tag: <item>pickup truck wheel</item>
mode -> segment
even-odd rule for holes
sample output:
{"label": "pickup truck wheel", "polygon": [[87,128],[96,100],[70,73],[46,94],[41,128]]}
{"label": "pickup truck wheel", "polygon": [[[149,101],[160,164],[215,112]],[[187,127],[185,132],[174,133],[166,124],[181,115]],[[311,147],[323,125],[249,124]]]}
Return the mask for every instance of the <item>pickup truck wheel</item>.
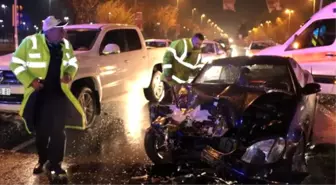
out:
{"label": "pickup truck wheel", "polygon": [[87,87],[82,87],[78,92],[77,90],[74,94],[77,98],[83,109],[87,119],[87,128],[91,128],[92,127],[96,117],[97,108],[96,105],[96,100],[94,95],[91,89]]}
{"label": "pickup truck wheel", "polygon": [[165,91],[164,84],[161,80],[161,72],[159,71],[155,71],[152,76],[151,83],[149,87],[144,90],[144,93],[147,100],[154,102],[160,102],[163,98],[165,94]]}

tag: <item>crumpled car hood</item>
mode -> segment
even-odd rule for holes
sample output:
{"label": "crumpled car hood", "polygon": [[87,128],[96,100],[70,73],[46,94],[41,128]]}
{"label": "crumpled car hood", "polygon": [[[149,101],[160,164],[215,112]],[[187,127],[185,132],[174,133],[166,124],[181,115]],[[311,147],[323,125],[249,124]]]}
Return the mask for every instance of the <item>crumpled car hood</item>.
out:
{"label": "crumpled car hood", "polygon": [[232,85],[223,85],[203,84],[192,85],[192,93],[197,96],[197,104],[202,104],[214,100],[214,98],[223,99],[229,100],[238,112],[242,112],[253,102],[259,97],[263,95],[268,93],[268,90],[261,88],[256,88],[244,86]]}

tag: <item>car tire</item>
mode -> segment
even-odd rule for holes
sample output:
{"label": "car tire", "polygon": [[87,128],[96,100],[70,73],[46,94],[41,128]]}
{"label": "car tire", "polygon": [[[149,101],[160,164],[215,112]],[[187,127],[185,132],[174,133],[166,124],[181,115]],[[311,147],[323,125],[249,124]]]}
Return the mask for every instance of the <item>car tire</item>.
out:
{"label": "car tire", "polygon": [[159,102],[164,98],[165,94],[166,93],[164,84],[161,80],[161,71],[154,71],[152,75],[152,77],[150,85],[148,88],[144,89],[144,94],[146,99],[151,102]]}
{"label": "car tire", "polygon": [[97,101],[92,90],[90,88],[86,87],[83,87],[76,89],[74,92],[75,97],[77,98],[83,109],[87,119],[87,123],[86,128],[91,128],[96,118],[97,108],[96,103]]}
{"label": "car tire", "polygon": [[168,164],[172,163],[171,158],[171,154],[165,155],[161,157],[156,148],[157,143],[158,143],[160,138],[157,135],[153,129],[154,128],[149,128],[146,132],[144,141],[144,145],[145,151],[149,159],[155,164]]}

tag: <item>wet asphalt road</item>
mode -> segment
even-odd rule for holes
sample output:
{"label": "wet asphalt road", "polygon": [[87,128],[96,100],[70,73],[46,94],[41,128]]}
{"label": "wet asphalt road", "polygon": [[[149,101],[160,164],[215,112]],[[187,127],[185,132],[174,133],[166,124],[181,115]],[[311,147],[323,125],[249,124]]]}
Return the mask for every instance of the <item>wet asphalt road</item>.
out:
{"label": "wet asphalt road", "polygon": [[[115,98],[115,99],[104,105],[102,114],[96,120],[92,129],[85,131],[81,131],[67,130],[67,135],[66,156],[64,164],[68,171],[70,178],[70,183],[78,184],[99,183],[121,183],[130,179],[131,175],[129,171],[134,169],[134,166],[140,167],[150,163],[143,149],[143,137],[146,129],[149,125],[148,103],[145,99],[141,90],[136,90]],[[21,125],[8,122],[0,124],[0,150],[5,149],[0,155],[0,177],[0,184],[27,183],[48,183],[47,179],[42,177],[36,177],[32,175],[32,169],[36,161],[35,149],[33,140],[30,136],[26,135]]]}

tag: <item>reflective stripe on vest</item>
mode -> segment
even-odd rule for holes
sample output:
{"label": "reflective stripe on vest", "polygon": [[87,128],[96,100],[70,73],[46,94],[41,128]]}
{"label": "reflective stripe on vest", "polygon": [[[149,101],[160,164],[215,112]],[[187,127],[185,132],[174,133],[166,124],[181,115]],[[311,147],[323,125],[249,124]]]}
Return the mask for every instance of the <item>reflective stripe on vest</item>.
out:
{"label": "reflective stripe on vest", "polygon": [[41,58],[41,54],[39,53],[30,53],[28,54],[29,58]]}
{"label": "reflective stripe on vest", "polygon": [[12,60],[11,62],[17,64],[26,65],[26,62],[21,59],[17,57],[14,57],[13,55]]}
{"label": "reflective stripe on vest", "polygon": [[66,53],[67,58],[70,59],[70,54],[68,53]]}
{"label": "reflective stripe on vest", "polygon": [[22,72],[26,70],[26,68],[22,66],[18,66],[20,67],[15,68],[15,70],[13,71],[16,76],[20,74]]}
{"label": "reflective stripe on vest", "polygon": [[64,44],[66,49],[70,49],[70,45],[68,40],[64,39],[63,38]]}
{"label": "reflective stripe on vest", "polygon": [[37,49],[37,39],[35,35],[34,35],[30,37],[31,40],[33,45],[32,48],[33,49]]}
{"label": "reflective stripe on vest", "polygon": [[183,39],[184,45],[184,52],[181,56],[180,58],[182,61],[185,60],[186,56],[187,58],[187,43],[186,39]]}
{"label": "reflective stripe on vest", "polygon": [[78,66],[76,57],[71,58],[69,61],[63,61],[64,65],[65,66],[69,65],[75,67],[77,70]]}
{"label": "reflective stripe on vest", "polygon": [[27,66],[30,68],[45,68],[46,66],[46,62],[27,62]]}
{"label": "reflective stripe on vest", "polygon": [[163,64],[163,69],[168,69],[172,68],[172,64]]}
{"label": "reflective stripe on vest", "polygon": [[185,62],[180,58],[177,56],[176,51],[175,49],[171,48],[167,48],[168,51],[172,52],[173,56],[174,54],[174,59],[180,63],[181,64],[188,68],[193,69],[195,69],[195,66],[189,63]]}
{"label": "reflective stripe on vest", "polygon": [[185,83],[187,82],[183,80],[174,75],[172,75],[172,79],[178,83],[183,84],[181,83]]}
{"label": "reflective stripe on vest", "polygon": [[201,60],[201,54],[198,54],[198,56],[196,64],[198,64]]}

